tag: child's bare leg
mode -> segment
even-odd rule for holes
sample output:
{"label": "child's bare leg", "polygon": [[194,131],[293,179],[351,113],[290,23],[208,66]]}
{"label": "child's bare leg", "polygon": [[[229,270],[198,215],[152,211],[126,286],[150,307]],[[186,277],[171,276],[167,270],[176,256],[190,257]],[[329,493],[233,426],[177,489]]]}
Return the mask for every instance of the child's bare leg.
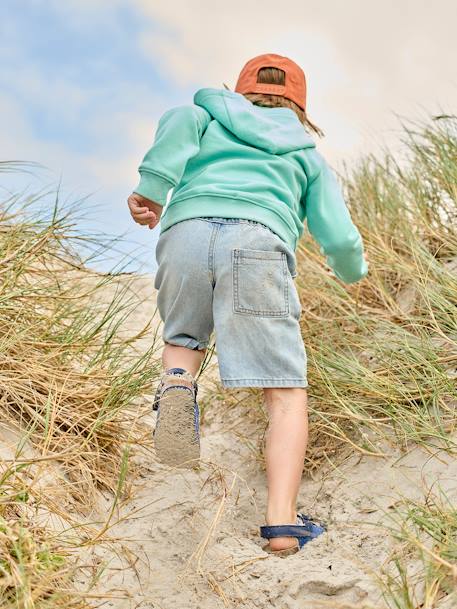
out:
{"label": "child's bare leg", "polygon": [[[269,416],[269,425],[267,433],[265,450],[268,488],[268,500],[266,520],[267,525],[296,524],[296,502],[301,479],[308,434],[307,403],[307,393],[305,388],[264,388],[264,394]],[[279,550],[294,546],[297,542],[296,538],[286,537],[270,539],[269,543],[272,550]]]}
{"label": "child's bare leg", "polygon": [[163,366],[165,370],[172,368],[183,368],[194,377],[197,375],[206,352],[206,350],[196,350],[165,343],[162,355]]}

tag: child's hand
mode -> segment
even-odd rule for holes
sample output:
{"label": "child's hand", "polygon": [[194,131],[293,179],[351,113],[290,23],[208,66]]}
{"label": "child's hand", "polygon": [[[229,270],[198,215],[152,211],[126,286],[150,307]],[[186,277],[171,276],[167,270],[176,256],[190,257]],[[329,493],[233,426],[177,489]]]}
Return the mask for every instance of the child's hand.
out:
{"label": "child's hand", "polygon": [[132,193],[128,198],[128,206],[132,217],[134,221],[141,225],[146,225],[151,229],[155,227],[159,222],[163,207],[156,203],[136,193]]}

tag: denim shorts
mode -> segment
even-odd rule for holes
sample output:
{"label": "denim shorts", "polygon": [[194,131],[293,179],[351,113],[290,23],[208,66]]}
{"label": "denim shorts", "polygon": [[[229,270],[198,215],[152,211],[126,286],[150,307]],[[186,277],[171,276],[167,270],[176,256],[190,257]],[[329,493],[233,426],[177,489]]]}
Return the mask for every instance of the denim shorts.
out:
{"label": "denim shorts", "polygon": [[175,224],[160,234],[156,251],[158,267],[155,279],[158,307],[163,324],[163,340],[170,344],[202,350],[207,347],[214,329],[220,377],[224,387],[307,387],[306,370],[307,359],[299,324],[301,307],[294,281],[296,275],[295,255],[288,245],[267,227],[253,220],[212,218],[192,218]]}

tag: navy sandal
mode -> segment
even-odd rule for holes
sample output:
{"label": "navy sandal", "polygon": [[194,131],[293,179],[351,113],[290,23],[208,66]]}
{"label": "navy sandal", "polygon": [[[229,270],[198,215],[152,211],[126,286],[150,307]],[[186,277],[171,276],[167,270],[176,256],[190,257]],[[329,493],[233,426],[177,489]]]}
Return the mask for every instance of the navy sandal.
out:
{"label": "navy sandal", "polygon": [[313,522],[310,517],[302,513],[297,513],[297,524],[277,525],[268,525],[260,527],[260,534],[262,538],[268,539],[282,537],[295,537],[299,545],[282,550],[270,550],[267,544],[263,549],[268,552],[274,554],[287,555],[298,551],[306,544],[327,531],[325,525]]}
{"label": "navy sandal", "polygon": [[[161,462],[170,466],[193,467],[197,465],[200,457],[200,439],[199,408],[196,399],[198,388],[196,382],[190,374],[180,367],[167,370],[158,387],[154,399],[153,410],[157,410],[156,426],[153,433],[154,443],[157,459]],[[191,381],[191,386],[180,384],[180,378],[187,381]],[[176,377],[170,385],[165,381],[165,377]]]}

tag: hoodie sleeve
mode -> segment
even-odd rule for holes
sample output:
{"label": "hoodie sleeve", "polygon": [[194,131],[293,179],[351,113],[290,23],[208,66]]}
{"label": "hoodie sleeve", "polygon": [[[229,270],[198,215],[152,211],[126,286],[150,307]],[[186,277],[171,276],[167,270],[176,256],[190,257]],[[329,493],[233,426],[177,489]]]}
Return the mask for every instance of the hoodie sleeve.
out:
{"label": "hoodie sleeve", "polygon": [[368,265],[363,256],[363,245],[361,236],[357,228],[353,223],[338,183],[333,173],[323,158],[319,155],[319,170],[316,176],[312,178],[308,185],[305,197],[305,206],[308,230],[320,246],[321,253],[327,256],[327,262],[339,279],[345,283],[355,283],[367,275],[368,271]]}
{"label": "hoodie sleeve", "polygon": [[160,118],[153,145],[144,157],[139,169],[140,182],[133,191],[163,206],[166,204],[167,195],[170,189],[176,186],[180,181],[184,172],[187,162],[199,152],[201,138],[211,119],[205,109],[195,106],[181,106],[168,111]]}

